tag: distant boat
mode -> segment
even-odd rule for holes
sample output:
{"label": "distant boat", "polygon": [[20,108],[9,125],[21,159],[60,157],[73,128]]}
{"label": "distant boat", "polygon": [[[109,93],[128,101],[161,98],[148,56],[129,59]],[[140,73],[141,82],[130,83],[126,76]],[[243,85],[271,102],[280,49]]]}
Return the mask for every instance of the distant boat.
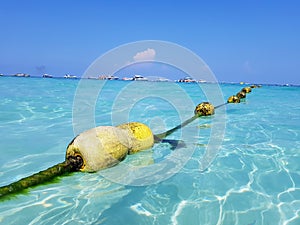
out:
{"label": "distant boat", "polygon": [[117,77],[113,75],[100,75],[98,78],[98,80],[119,80],[119,77]]}
{"label": "distant boat", "polygon": [[43,74],[43,76],[41,77],[46,78],[53,78],[53,76],[49,74]]}
{"label": "distant boat", "polygon": [[77,76],[73,75],[66,74],[64,77],[64,78],[71,79],[77,79]]}
{"label": "distant boat", "polygon": [[19,77],[30,77],[30,75],[28,74],[22,73],[18,73],[12,76]]}
{"label": "distant boat", "polygon": [[125,77],[121,79],[124,81],[132,81],[134,79],[132,78]]}
{"label": "distant boat", "polygon": [[118,80],[120,78],[113,75],[109,75],[109,77],[108,75],[106,79],[109,80]]}
{"label": "distant boat", "polygon": [[133,80],[136,81],[148,81],[148,79],[140,75],[134,75]]}
{"label": "distant boat", "polygon": [[3,76],[4,76],[4,75],[0,73],[0,77]]}
{"label": "distant boat", "polygon": [[113,75],[101,75],[97,78],[100,80],[117,80],[120,78]]}
{"label": "distant boat", "polygon": [[185,77],[182,79],[178,80],[178,82],[191,83],[193,83],[197,81],[192,78],[188,76],[186,77]]}

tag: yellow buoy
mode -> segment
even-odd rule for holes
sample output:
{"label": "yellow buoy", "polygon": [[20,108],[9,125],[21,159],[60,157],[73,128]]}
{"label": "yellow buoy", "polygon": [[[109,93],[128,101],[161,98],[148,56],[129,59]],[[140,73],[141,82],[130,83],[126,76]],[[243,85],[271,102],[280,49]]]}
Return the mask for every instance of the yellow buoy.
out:
{"label": "yellow buoy", "polygon": [[237,93],[236,96],[237,98],[241,99],[246,98],[246,92],[242,91],[241,91]]}
{"label": "yellow buoy", "polygon": [[230,96],[227,101],[227,103],[240,103],[240,98],[234,95],[232,96]]}
{"label": "yellow buoy", "polygon": [[252,87],[246,87],[242,89],[243,92],[250,93],[252,91],[251,88]]}
{"label": "yellow buoy", "polygon": [[200,116],[204,116],[213,115],[214,113],[214,107],[211,103],[207,102],[203,102],[199,104],[198,104],[195,109],[194,112],[195,115]]}
{"label": "yellow buoy", "polygon": [[94,172],[106,168],[114,166],[124,159],[125,159],[128,154],[132,154],[139,151],[153,147],[154,139],[152,132],[149,127],[141,123],[134,122],[120,125],[116,127],[110,126],[104,126],[93,128],[78,135],[69,145],[66,152],[66,160],[70,157],[81,157],[83,161],[83,164],[79,171]]}
{"label": "yellow buoy", "polygon": [[132,122],[128,123],[122,124],[118,126],[117,127],[122,129],[126,131],[130,140],[130,144],[129,154],[132,154],[138,152],[142,150],[148,149],[152,147],[154,143],[154,137],[152,132],[150,128],[144,124],[143,123],[135,122]]}

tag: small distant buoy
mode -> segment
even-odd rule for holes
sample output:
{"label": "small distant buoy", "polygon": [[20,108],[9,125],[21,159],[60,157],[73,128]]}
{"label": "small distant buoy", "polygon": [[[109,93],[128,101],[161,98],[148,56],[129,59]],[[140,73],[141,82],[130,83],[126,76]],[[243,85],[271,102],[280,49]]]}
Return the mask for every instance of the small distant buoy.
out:
{"label": "small distant buoy", "polygon": [[227,103],[240,103],[240,98],[234,95],[232,96],[230,96],[227,101]]}
{"label": "small distant buoy", "polygon": [[237,98],[241,99],[246,98],[246,92],[242,91],[241,91],[237,93],[236,96]]}
{"label": "small distant buoy", "polygon": [[160,142],[163,141],[162,139],[171,134],[177,130],[180,129],[194,121],[196,119],[202,116],[209,116],[214,114],[214,112],[215,108],[216,108],[224,106],[226,103],[220,105],[216,107],[213,106],[211,103],[207,102],[203,102],[199,104],[198,104],[195,109],[194,112],[194,116],[186,120],[180,124],[173,128],[162,133],[154,135],[155,140],[156,142]]}
{"label": "small distant buoy", "polygon": [[247,93],[250,93],[252,91],[251,88],[252,87],[246,87],[241,90]]}
{"label": "small distant buoy", "polygon": [[213,115],[214,113],[214,107],[211,103],[207,102],[203,102],[203,103],[198,104],[195,109],[194,112],[195,115],[200,116],[206,116]]}
{"label": "small distant buoy", "polygon": [[252,85],[251,84],[250,88],[261,88],[261,85],[254,85],[256,84]]}

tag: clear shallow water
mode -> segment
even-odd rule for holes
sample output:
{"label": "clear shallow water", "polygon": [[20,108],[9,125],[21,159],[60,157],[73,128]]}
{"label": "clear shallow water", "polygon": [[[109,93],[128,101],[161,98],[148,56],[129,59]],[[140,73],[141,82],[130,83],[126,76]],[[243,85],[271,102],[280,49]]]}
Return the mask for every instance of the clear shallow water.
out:
{"label": "clear shallow water", "polygon": [[[249,94],[245,103],[226,106],[226,125],[225,134],[219,153],[207,169],[201,172],[199,168],[210,136],[212,118],[204,118],[195,121],[184,129],[171,135],[169,139],[184,139],[187,149],[194,148],[193,155],[181,170],[170,178],[159,183],[145,186],[133,186],[114,183],[103,177],[100,172],[94,173],[78,173],[62,178],[58,182],[36,187],[28,192],[8,201],[0,202],[0,224],[225,224],[250,225],[271,224],[300,224],[300,162],[300,87],[289,87],[265,86]],[[64,160],[66,146],[74,136],[72,121],[73,100],[79,80],[19,78],[0,77],[0,132],[1,136],[0,149],[0,186],[4,185],[49,167]],[[125,90],[131,82],[105,82],[95,106],[95,116],[94,120],[96,125],[110,125],[119,121],[119,116],[125,113],[129,121],[139,121],[148,124],[156,134],[176,125],[193,114],[193,109],[173,107],[172,101],[185,97],[176,92],[174,84],[165,83],[139,82],[139,88],[130,88],[130,95],[133,99],[145,90],[150,90],[158,96],[164,92],[165,99],[151,97],[141,100],[130,106],[131,110],[127,113],[128,99]],[[172,153],[167,144],[156,144],[150,152],[128,156],[124,163],[140,163],[149,159],[149,155],[157,164]],[[194,104],[207,100],[196,84],[180,84],[179,88],[183,90]],[[221,87],[225,100],[231,95],[237,93],[243,86],[224,84]],[[102,81],[89,80],[90,86],[97,85]]]}

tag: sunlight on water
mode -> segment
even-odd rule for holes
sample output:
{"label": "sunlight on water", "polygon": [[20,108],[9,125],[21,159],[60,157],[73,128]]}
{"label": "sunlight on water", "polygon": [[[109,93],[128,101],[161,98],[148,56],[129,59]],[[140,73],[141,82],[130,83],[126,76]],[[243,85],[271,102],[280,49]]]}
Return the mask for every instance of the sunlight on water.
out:
{"label": "sunlight on water", "polygon": [[[300,224],[300,116],[300,87],[265,86],[259,89],[255,89],[247,96],[247,100],[240,104],[231,104],[226,106],[226,129],[220,152],[207,169],[201,172],[199,170],[211,134],[212,118],[202,118],[195,121],[182,130],[171,135],[169,139],[179,140],[184,137],[185,146],[183,150],[194,149],[193,155],[179,172],[170,178],[159,183],[145,186],[125,186],[111,181],[101,176],[101,172],[91,173],[77,173],[64,177],[53,183],[40,186],[29,190],[28,194],[22,194],[0,203],[0,224],[157,224],[258,225],[276,224],[293,225]],[[73,138],[72,115],[73,100],[78,81],[58,79],[22,79],[1,77],[0,82],[0,130],[2,138],[0,144],[0,185],[2,186],[49,167],[64,160],[66,147]],[[148,124],[156,134],[173,127],[181,122],[181,114],[185,120],[193,115],[194,108],[178,109],[165,99],[151,98],[142,99],[132,107],[127,118],[131,121],[139,121]],[[112,117],[112,108],[116,116],[127,111],[128,105],[125,97],[119,94],[130,82],[113,81],[105,83],[95,107],[95,125],[110,125],[122,117]],[[173,153],[168,143],[154,144],[153,149],[139,154],[128,156],[123,163],[138,166],[146,166],[162,162]],[[130,91],[133,99],[140,90],[150,88],[152,92],[168,94],[168,99],[186,101],[174,92],[174,86],[167,83],[139,82],[140,89]],[[180,84],[179,88],[185,91],[195,104],[207,100],[196,84]],[[221,86],[225,100],[231,95],[237,93],[243,86],[223,84]],[[113,103],[118,97],[118,105]]]}

